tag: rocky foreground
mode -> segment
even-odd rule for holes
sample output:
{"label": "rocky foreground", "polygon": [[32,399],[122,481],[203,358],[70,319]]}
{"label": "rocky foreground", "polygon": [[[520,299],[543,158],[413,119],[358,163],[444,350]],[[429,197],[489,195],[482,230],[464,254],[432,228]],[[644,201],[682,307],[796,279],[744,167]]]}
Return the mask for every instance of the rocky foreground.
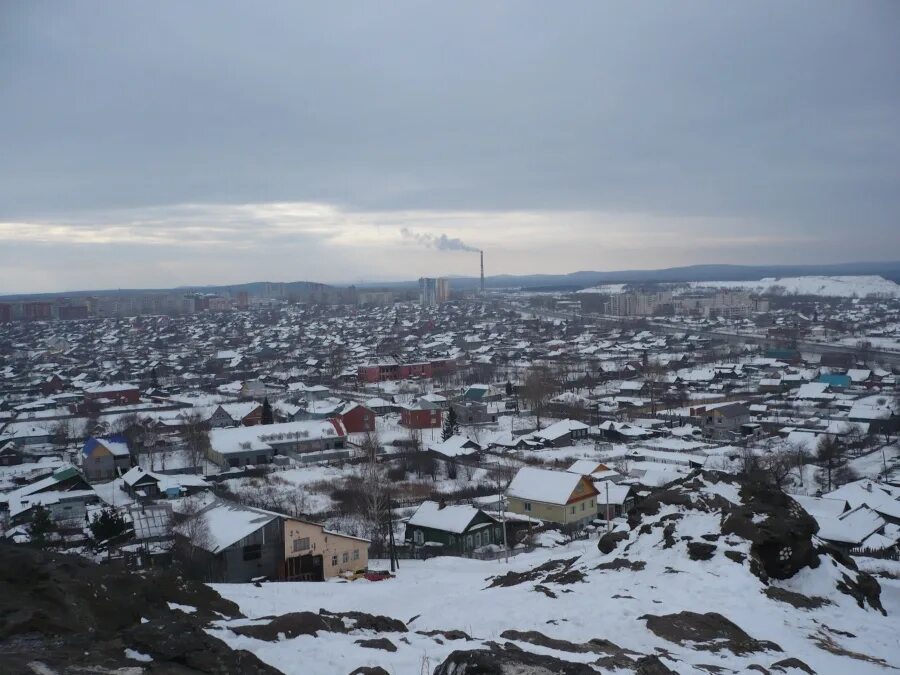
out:
{"label": "rocky foreground", "polygon": [[171,575],[115,572],[75,558],[6,547],[0,550],[0,653],[4,673],[260,673],[489,675],[728,673],[886,673],[900,668],[899,623],[891,611],[900,597],[898,581],[886,578],[887,597],[877,579],[857,569],[853,560],[826,548],[815,536],[815,523],[792,499],[777,490],[710,473],[697,473],[648,499],[630,516],[629,527],[593,540],[519,556],[509,564],[445,558],[403,562],[397,578],[377,582],[205,586],[181,581]]}

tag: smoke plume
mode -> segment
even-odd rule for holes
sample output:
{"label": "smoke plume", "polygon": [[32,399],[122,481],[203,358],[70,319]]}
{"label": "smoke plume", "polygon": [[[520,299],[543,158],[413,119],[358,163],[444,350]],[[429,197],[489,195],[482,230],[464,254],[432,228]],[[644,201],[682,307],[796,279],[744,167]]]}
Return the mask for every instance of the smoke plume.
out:
{"label": "smoke plume", "polygon": [[435,235],[427,233],[414,232],[405,227],[400,230],[403,238],[417,243],[421,245],[441,251],[460,251],[477,252],[480,250],[466,244],[460,239],[448,237],[446,234]]}

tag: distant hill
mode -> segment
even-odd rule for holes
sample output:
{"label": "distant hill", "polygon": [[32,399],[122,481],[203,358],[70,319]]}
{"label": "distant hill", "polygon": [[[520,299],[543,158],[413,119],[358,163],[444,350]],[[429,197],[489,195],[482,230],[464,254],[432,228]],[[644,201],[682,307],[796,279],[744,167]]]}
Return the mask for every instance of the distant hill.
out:
{"label": "distant hill", "polygon": [[[900,261],[883,262],[865,262],[812,265],[781,265],[753,266],[714,264],[677,267],[654,270],[594,271],[580,271],[567,274],[503,275],[486,276],[484,284],[489,288],[519,288],[535,290],[575,290],[601,284],[614,283],[716,281],[741,281],[756,280],[769,277],[830,276],[846,275],[878,275],[890,280],[900,283]],[[453,289],[476,288],[480,282],[479,277],[452,277],[451,282]],[[417,282],[411,281],[393,283],[365,284],[372,287],[409,287]]]}
{"label": "distant hill", "polygon": [[[775,265],[755,266],[712,264],[677,267],[653,270],[579,271],[566,274],[496,275],[484,278],[487,288],[517,288],[533,290],[576,290],[601,284],[616,283],[713,281],[746,281],[772,277],[828,276],[849,275],[876,275],[900,283],[900,261],[863,262],[809,265]],[[324,284],[308,281],[290,282],[250,282],[241,284],[184,286],[173,289],[111,289],[0,296],[0,300],[49,299],[60,297],[71,297],[148,294],[175,291],[213,293],[235,293],[244,291],[252,295],[269,295],[276,297],[283,295],[312,293],[347,288],[348,284]],[[367,288],[409,289],[417,286],[417,280],[411,279],[406,281],[359,283],[356,287]],[[476,288],[481,280],[477,277],[454,277],[450,278],[452,287],[457,290]]]}

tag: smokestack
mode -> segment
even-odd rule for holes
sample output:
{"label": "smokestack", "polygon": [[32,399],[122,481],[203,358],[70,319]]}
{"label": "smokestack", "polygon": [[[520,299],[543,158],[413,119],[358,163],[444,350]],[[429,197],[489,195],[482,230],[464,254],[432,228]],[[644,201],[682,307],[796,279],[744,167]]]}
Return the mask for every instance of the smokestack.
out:
{"label": "smokestack", "polygon": [[483,250],[480,250],[480,291],[483,295],[485,291],[484,272],[484,263]]}

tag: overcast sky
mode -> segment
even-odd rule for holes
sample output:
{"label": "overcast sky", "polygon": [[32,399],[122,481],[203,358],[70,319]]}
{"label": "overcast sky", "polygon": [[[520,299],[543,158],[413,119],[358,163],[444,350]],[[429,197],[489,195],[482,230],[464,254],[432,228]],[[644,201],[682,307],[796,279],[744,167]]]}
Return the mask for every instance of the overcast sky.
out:
{"label": "overcast sky", "polygon": [[696,263],[802,263],[897,259],[900,247],[900,2],[598,2],[271,2],[42,2],[0,2],[0,293],[273,280],[351,281],[414,278],[422,274],[478,274],[477,254],[465,249],[484,248],[488,274],[653,268]]}

